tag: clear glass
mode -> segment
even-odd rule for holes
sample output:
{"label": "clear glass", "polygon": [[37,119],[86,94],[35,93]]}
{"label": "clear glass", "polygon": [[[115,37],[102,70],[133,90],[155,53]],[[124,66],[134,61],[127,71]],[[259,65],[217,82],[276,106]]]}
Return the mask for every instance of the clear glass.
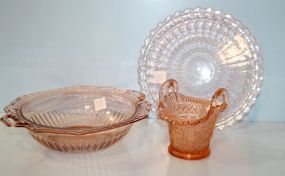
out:
{"label": "clear glass", "polygon": [[[216,11],[212,9],[205,9],[198,8],[194,9],[188,9],[168,17],[154,29],[146,40],[139,59],[138,73],[141,90],[153,106],[152,110],[155,111],[159,101],[158,96],[161,83],[168,79],[176,79],[180,84],[180,89],[182,93],[190,94],[194,96],[209,99],[214,91],[221,87],[227,88],[229,94],[229,102],[230,108],[227,109],[223,117],[219,118],[216,125],[221,129],[226,126],[231,125],[237,120],[241,120],[248,111],[259,93],[262,82],[262,61],[259,49],[254,37],[246,27],[242,23],[231,16],[220,11]],[[161,77],[161,82],[155,82],[155,72],[162,71],[166,72],[166,78]]]}
{"label": "clear glass", "polygon": [[[150,109],[150,105],[145,99],[144,94],[130,90],[121,90],[112,88],[89,86],[78,86],[58,89],[42,92],[21,96],[11,103],[4,109],[7,114],[0,119],[6,126],[26,127],[33,138],[42,144],[52,149],[69,152],[93,151],[105,148],[120,140],[129,130],[133,123],[146,118]],[[103,105],[94,102],[100,98],[104,99]],[[102,109],[96,109],[95,105],[99,108],[99,104]]]}
{"label": "clear glass", "polygon": [[210,152],[210,141],[214,131],[216,121],[222,111],[223,112],[228,106],[227,102],[228,94],[225,88],[220,88],[216,90],[211,100],[207,100],[183,95],[184,94],[179,93],[179,89],[177,81],[171,79],[162,84],[160,91],[160,99],[157,111],[158,116],[162,119],[168,122],[170,137],[170,144],[168,148],[169,152],[174,156],[180,158],[190,160],[203,158],[209,156]]}

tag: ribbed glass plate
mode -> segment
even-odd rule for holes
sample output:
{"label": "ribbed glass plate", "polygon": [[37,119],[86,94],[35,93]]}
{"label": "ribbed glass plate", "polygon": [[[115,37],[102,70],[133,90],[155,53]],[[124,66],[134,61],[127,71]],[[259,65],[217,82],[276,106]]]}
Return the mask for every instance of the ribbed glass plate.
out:
{"label": "ribbed glass plate", "polygon": [[218,120],[216,125],[220,128],[231,125],[237,120],[241,120],[251,107],[260,91],[263,77],[262,61],[259,49],[254,37],[246,27],[242,23],[231,16],[220,11],[216,11],[210,8],[206,9],[196,8],[178,12],[173,15],[168,17],[154,29],[146,40],[141,52],[138,69],[139,81],[139,85],[152,105],[153,112],[157,109],[159,87],[164,80],[173,78],[178,81],[180,85],[180,91],[186,94],[202,98],[210,99],[215,90],[221,87],[227,88],[229,95],[229,108]]}

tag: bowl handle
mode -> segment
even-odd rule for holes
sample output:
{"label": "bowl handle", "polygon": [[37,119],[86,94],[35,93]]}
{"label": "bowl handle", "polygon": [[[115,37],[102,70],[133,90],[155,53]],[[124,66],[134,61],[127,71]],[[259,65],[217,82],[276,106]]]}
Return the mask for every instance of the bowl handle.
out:
{"label": "bowl handle", "polygon": [[[23,127],[27,126],[27,123],[21,121],[17,118],[14,116],[10,114],[5,114],[4,116],[0,118],[0,121],[5,125],[9,127]],[[14,121],[12,121],[8,119],[12,119]]]}
{"label": "bowl handle", "polygon": [[178,83],[177,81],[173,79],[170,79],[166,81],[160,86],[159,99],[160,101],[163,97],[164,96],[170,92],[179,92],[179,88]]}
{"label": "bowl handle", "polygon": [[[220,107],[220,111],[222,112],[226,110],[228,106],[227,101],[228,103],[228,93],[226,89],[224,88],[219,88],[214,94],[211,101],[211,106],[214,107]],[[222,101],[219,99],[222,98]]]}

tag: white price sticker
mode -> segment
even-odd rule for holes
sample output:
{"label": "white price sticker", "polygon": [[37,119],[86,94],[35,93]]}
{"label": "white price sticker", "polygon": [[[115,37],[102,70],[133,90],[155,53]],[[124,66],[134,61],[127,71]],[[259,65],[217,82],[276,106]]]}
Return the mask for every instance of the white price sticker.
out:
{"label": "white price sticker", "polygon": [[99,111],[105,109],[106,109],[107,105],[106,107],[106,101],[105,97],[101,97],[101,98],[94,99],[94,103],[95,111]]}
{"label": "white price sticker", "polygon": [[152,82],[155,83],[159,83],[160,84],[165,82],[166,80],[166,71],[154,71],[153,78]]}

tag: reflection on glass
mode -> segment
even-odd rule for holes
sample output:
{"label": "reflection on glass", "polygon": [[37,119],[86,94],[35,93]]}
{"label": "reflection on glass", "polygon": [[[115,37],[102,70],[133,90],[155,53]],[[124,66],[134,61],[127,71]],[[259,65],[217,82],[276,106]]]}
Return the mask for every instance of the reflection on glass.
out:
{"label": "reflection on glass", "polygon": [[250,62],[244,62],[248,59],[249,55],[249,51],[248,46],[245,40],[240,34],[236,34],[233,39],[233,40],[228,41],[220,50],[218,53],[218,57],[221,59],[223,64],[228,64],[232,67],[238,66],[243,66],[249,63]]}

